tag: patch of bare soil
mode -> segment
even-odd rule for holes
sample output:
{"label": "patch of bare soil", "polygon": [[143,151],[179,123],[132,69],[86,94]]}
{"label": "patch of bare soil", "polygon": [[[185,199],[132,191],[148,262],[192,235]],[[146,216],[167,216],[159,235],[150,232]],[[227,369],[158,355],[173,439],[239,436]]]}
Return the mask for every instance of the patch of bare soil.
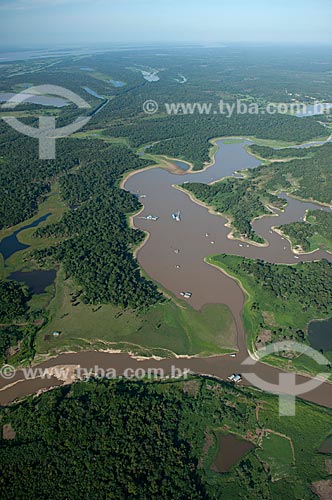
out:
{"label": "patch of bare soil", "polygon": [[261,348],[267,344],[271,342],[272,338],[272,334],[270,330],[265,329],[261,329],[257,338],[256,342],[256,346],[257,348]]}
{"label": "patch of bare soil", "polygon": [[323,481],[319,481],[312,484],[312,491],[318,496],[320,500],[331,500],[332,496],[332,480],[321,480]]}
{"label": "patch of bare soil", "polygon": [[202,455],[198,463],[198,468],[201,468],[203,464],[204,459],[208,453],[211,447],[213,446],[214,442],[214,437],[212,433],[208,427],[207,427],[205,431],[205,440],[204,445],[202,451]]}
{"label": "patch of bare soil", "polygon": [[16,434],[10,423],[9,424],[5,424],[3,427],[3,439],[6,440],[11,440],[15,439]]}
{"label": "patch of bare soil", "polygon": [[276,323],[274,314],[271,312],[264,311],[263,310],[262,315],[264,319],[266,324],[271,326],[274,327],[278,326]]}
{"label": "patch of bare soil", "polygon": [[326,470],[329,475],[332,475],[332,459],[330,458],[326,458],[325,461],[325,466]]}
{"label": "patch of bare soil", "polygon": [[196,396],[199,391],[200,386],[199,381],[195,380],[190,380],[186,382],[185,382],[183,386],[183,392],[184,392],[192,396]]}

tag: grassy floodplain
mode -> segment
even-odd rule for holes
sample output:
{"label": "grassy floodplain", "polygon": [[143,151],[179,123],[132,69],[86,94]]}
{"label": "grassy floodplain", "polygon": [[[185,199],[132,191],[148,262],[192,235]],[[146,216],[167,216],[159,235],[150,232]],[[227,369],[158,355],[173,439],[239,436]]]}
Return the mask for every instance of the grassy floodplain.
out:
{"label": "grassy floodplain", "polygon": [[[217,267],[238,281],[246,293],[246,301],[243,313],[243,319],[247,336],[248,348],[252,352],[268,343],[286,340],[294,340],[300,342],[308,343],[307,336],[308,325],[312,320],[332,317],[332,304],[328,301],[331,293],[328,288],[332,281],[327,277],[331,271],[330,263],[314,262],[304,263],[290,266],[286,265],[268,264],[261,261],[255,261],[236,256],[223,254],[211,256],[206,259],[208,263]],[[305,373],[316,374],[322,372],[322,367],[303,354],[295,356],[291,359],[278,356],[268,356],[264,361],[283,368]],[[285,286],[290,289],[287,295],[283,296]],[[316,301],[312,299],[311,294],[317,294]],[[326,296],[326,300],[319,295],[321,291]],[[331,353],[324,353],[328,358],[332,359]],[[313,286],[313,280],[316,280],[317,288]],[[290,288],[289,281],[293,282]]]}
{"label": "grassy floodplain", "polygon": [[[207,306],[199,313],[186,304],[180,305],[174,301],[169,300],[152,308],[146,313],[137,313],[131,310],[122,310],[112,305],[92,306],[81,303],[74,306],[72,299],[78,289],[71,280],[66,280],[61,267],[57,274],[56,284],[47,288],[43,294],[33,295],[29,304],[31,312],[44,309],[50,321],[36,335],[36,355],[88,348],[105,349],[119,349],[141,355],[158,355],[166,357],[176,355],[209,355],[233,352],[236,348],[236,331],[232,315],[226,306],[220,305]],[[1,277],[5,278],[16,270],[32,271],[37,267],[29,257],[30,251],[56,244],[56,239],[33,238],[36,228],[29,228],[18,235],[18,240],[30,246],[30,248],[16,253],[1,264]],[[57,222],[67,209],[59,194],[59,186],[54,184],[48,196],[40,206],[36,216],[14,227],[1,231],[1,239],[10,235],[15,231],[48,213],[52,214],[41,226]],[[51,336],[51,341],[44,341],[45,336],[59,330],[62,336],[56,339]]]}
{"label": "grassy floodplain", "polygon": [[[233,352],[236,348],[236,330],[232,316],[228,308],[222,305],[208,305],[201,311],[196,311],[188,305],[179,305],[175,302],[170,300],[152,307],[145,313],[137,313],[131,310],[123,310],[110,304],[98,306],[86,305],[75,299],[76,295],[73,281],[65,280],[64,273],[60,271],[57,278],[56,294],[50,305],[49,310],[50,322],[37,335],[36,346],[37,354],[53,353],[61,351],[91,348],[102,349],[119,349],[139,355],[149,356],[153,355],[167,357],[177,355],[209,355]],[[54,331],[61,331],[61,337],[48,341],[44,340],[44,336]]]}

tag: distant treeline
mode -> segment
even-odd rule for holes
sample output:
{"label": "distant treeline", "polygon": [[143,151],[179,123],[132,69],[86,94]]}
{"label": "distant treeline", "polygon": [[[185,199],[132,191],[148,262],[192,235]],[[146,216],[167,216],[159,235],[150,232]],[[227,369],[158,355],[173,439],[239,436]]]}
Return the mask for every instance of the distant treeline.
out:
{"label": "distant treeline", "polygon": [[290,160],[263,165],[248,172],[250,178],[258,181],[264,180],[266,184],[266,189],[272,192],[286,190],[299,197],[310,200],[314,200],[325,203],[332,204],[332,193],[331,189],[332,183],[332,143],[328,143],[319,147],[314,147],[302,149],[297,149],[289,148],[281,150],[257,146],[251,146],[251,151],[258,155],[268,159],[281,159],[290,158]]}

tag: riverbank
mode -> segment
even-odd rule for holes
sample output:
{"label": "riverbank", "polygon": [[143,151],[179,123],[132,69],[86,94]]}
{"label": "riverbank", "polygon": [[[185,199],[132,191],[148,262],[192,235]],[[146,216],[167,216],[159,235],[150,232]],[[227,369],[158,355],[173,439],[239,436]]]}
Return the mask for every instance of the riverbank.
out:
{"label": "riverbank", "polygon": [[[192,193],[181,186],[177,185],[173,185],[172,187],[182,192],[188,196],[192,202],[204,208],[212,215],[216,215],[221,217],[226,220],[225,226],[231,230],[229,234],[227,235],[228,239],[239,241],[243,242],[243,243],[252,245],[258,247],[262,248],[270,246],[268,242],[262,244],[249,239],[244,238],[240,236],[235,236],[234,233],[235,230],[232,226],[232,218],[226,214],[216,211],[209,205],[196,198]],[[268,216],[265,214],[258,217],[253,220],[258,220],[262,217]],[[219,182],[218,180],[214,182]]]}
{"label": "riverbank", "polygon": [[299,256],[304,255],[312,255],[317,252],[319,251],[319,246],[317,249],[307,252],[306,252],[302,249],[303,250],[298,249],[295,244],[289,236],[279,229],[277,227],[273,226],[271,229],[276,233],[282,237],[290,243],[291,249],[294,254]]}
{"label": "riverbank", "polygon": [[[76,288],[72,280],[67,279],[61,270],[57,279],[56,294],[50,305],[49,310],[50,322],[37,334],[36,343],[36,357],[48,353],[52,355],[57,355],[62,352],[72,352],[90,349],[103,350],[108,349],[130,353],[136,356],[150,357],[155,356],[164,358],[183,355],[194,356],[198,355],[207,356],[232,352],[236,349],[235,329],[231,315],[226,306],[218,305],[207,306],[200,312],[191,308],[189,304],[183,303],[180,308],[175,302],[169,300],[151,308],[146,312],[139,312],[121,309],[111,305],[105,305],[97,306],[85,304],[80,301],[72,301]],[[53,331],[61,332],[59,337],[53,337]]]}
{"label": "riverbank", "polygon": [[[326,253],[332,255],[332,244],[328,240],[324,241],[324,237],[319,235],[319,233],[317,233],[309,239],[310,247],[317,247],[307,251],[302,248],[300,244],[295,242],[294,238],[293,238],[277,227],[272,227],[272,230],[284,238],[288,241],[294,254],[300,256],[307,255],[311,255],[317,253],[321,247],[325,248]],[[307,223],[307,213],[303,220],[303,224]],[[313,240],[317,240],[314,243]]]}
{"label": "riverbank", "polygon": [[[282,278],[277,279],[282,273],[282,269],[285,265],[272,265],[264,264],[266,268],[265,274],[270,272],[269,280],[274,283],[275,291],[266,286],[262,286],[262,276],[258,275],[263,264],[254,266],[250,271],[241,268],[246,264],[241,257],[226,255],[215,255],[207,258],[206,261],[237,281],[244,293],[246,298],[243,313],[243,320],[247,336],[247,344],[250,355],[256,359],[255,352],[271,342],[281,342],[285,340],[292,340],[302,343],[308,342],[308,327],[311,322],[321,318],[321,310],[314,306],[304,308],[302,297],[304,292],[302,281],[306,282],[300,273],[292,273],[289,279],[293,284],[293,290],[287,300],[283,300],[278,296],[277,291],[283,284]],[[265,362],[286,370],[315,376],[322,371],[322,367],[306,356],[302,355],[298,357],[287,358],[268,356]],[[320,271],[319,262],[307,264],[306,278],[312,281],[314,270],[313,265],[318,266],[315,275]],[[330,305],[331,313],[326,312],[325,320],[332,316],[332,307]],[[332,359],[332,355],[326,353],[328,359]],[[318,273],[317,282],[321,280]]]}

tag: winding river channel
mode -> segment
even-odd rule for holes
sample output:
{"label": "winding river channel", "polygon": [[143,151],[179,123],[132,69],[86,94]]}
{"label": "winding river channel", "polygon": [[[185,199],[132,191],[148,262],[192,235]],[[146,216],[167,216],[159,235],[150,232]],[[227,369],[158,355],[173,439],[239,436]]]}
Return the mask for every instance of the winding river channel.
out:
{"label": "winding river channel", "polygon": [[[228,253],[272,262],[288,264],[325,258],[332,260],[332,255],[321,251],[308,255],[295,256],[291,250],[289,242],[273,231],[272,226],[302,220],[307,209],[331,209],[312,203],[306,203],[281,195],[287,199],[288,204],[284,212],[275,211],[278,216],[266,216],[254,222],[254,229],[270,243],[265,247],[248,244],[229,238],[230,230],[223,217],[209,212],[207,208],[192,201],[187,193],[179,190],[174,186],[187,182],[212,183],[246,168],[255,168],[261,163],[246,151],[245,146],[250,142],[244,141],[230,144],[219,141],[214,164],[202,171],[195,173],[182,170],[179,162],[174,172],[159,168],[147,169],[134,173],[127,178],[124,188],[141,197],[144,208],[133,220],[135,226],[147,232],[150,236],[138,253],[139,263],[149,276],[180,299],[182,290],[192,292],[190,303],[197,311],[207,304],[227,304],[233,315],[237,330],[238,353],[235,357],[217,356],[206,358],[147,359],[137,360],[126,354],[99,352],[86,352],[62,354],[41,364],[41,368],[60,366],[79,366],[91,369],[95,366],[106,369],[114,367],[120,375],[126,368],[163,368],[168,374],[172,366],[189,369],[194,373],[214,376],[224,379],[231,373],[241,373],[245,370],[242,363],[248,356],[245,334],[241,315],[245,298],[239,284],[219,270],[205,263],[204,259],[209,255],[219,253]],[[15,399],[63,383],[54,376],[48,379],[36,378],[25,380],[20,370],[10,382],[0,378],[0,404],[6,404]],[[323,382],[319,387],[302,395],[304,399],[332,408],[332,385]],[[276,368],[257,362],[250,370],[266,382],[277,383],[282,372]],[[171,217],[174,212],[181,212],[181,221],[177,222]],[[308,382],[308,377],[298,375],[297,384]],[[156,221],[144,219],[149,214],[160,218]],[[244,384],[250,385],[245,379]]]}

